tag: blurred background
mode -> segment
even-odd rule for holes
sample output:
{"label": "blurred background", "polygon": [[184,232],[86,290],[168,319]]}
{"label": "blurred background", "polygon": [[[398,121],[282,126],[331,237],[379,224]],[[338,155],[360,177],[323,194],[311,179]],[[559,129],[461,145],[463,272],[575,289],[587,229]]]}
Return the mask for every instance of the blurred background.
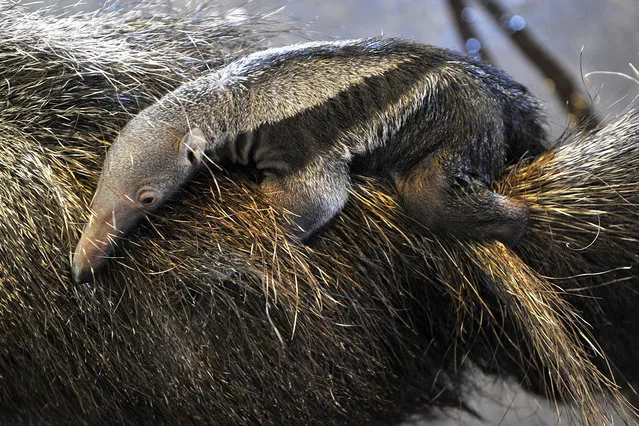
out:
{"label": "blurred background", "polygon": [[[569,111],[565,106],[566,96],[558,97],[557,76],[544,75],[539,69],[553,62],[572,83],[572,89],[584,98],[570,100],[586,109],[591,106],[599,118],[605,120],[621,113],[639,94],[639,77],[628,64],[639,66],[639,0],[631,0],[426,0],[215,0],[217,13],[239,20],[256,13],[273,13],[274,19],[292,23],[297,30],[283,35],[272,44],[285,44],[306,40],[356,38],[376,35],[397,36],[444,47],[488,54],[491,61],[505,70],[544,101],[549,118],[552,136],[559,136],[571,122]],[[476,375],[474,384],[477,390],[469,405],[483,417],[483,421],[464,412],[452,410],[435,419],[416,419],[416,424],[459,425],[492,424],[515,425],[545,425],[558,423],[557,407],[540,398],[527,394],[515,384]],[[53,5],[65,8],[69,11],[91,11],[105,6],[104,1],[89,0],[79,3],[74,0],[28,3],[31,9]],[[532,62],[513,41],[524,32],[545,55]],[[167,0],[167,6],[197,10],[201,1]],[[487,3],[495,3],[504,10],[496,16],[488,12]],[[105,7],[128,7],[131,3],[110,1]],[[460,35],[460,25],[471,32],[472,37]],[[603,74],[588,75],[594,72],[607,72]]]}

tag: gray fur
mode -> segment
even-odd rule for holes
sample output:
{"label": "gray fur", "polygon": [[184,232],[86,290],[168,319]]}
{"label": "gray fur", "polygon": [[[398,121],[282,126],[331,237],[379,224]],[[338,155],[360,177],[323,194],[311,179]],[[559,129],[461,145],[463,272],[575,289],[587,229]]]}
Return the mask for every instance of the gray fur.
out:
{"label": "gray fur", "polygon": [[[195,173],[205,155],[217,162],[249,166],[264,174],[263,188],[277,205],[298,215],[295,233],[305,239],[333,218],[346,203],[351,169],[393,177],[406,210],[419,223],[436,231],[481,238],[495,238],[514,245],[524,233],[527,216],[526,206],[491,192],[493,179],[502,173],[507,163],[517,159],[526,152],[541,153],[544,135],[538,103],[525,89],[496,68],[444,49],[399,40],[375,38],[351,41],[306,43],[252,54],[182,86],[133,118],[110,148],[92,205],[94,215],[87,226],[74,256],[74,277],[82,280],[113,247],[109,239],[128,232],[138,219],[164,202]],[[139,194],[156,194],[153,205],[143,205]]]}

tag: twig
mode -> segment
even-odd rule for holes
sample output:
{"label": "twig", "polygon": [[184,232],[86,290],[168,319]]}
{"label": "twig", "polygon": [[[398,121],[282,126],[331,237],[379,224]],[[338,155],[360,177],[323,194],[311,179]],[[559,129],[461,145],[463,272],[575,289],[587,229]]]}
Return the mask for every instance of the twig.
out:
{"label": "twig", "polygon": [[457,27],[459,33],[462,38],[463,44],[465,45],[467,40],[474,38],[480,42],[481,49],[476,54],[484,61],[494,63],[490,54],[486,49],[484,44],[479,37],[472,24],[463,19],[463,15],[462,12],[466,6],[466,0],[448,0],[448,4]]}

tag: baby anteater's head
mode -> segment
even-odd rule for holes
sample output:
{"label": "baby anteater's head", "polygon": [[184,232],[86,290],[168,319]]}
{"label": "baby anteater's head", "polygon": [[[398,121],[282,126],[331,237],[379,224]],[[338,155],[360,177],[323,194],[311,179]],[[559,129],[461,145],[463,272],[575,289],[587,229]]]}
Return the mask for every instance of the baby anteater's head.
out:
{"label": "baby anteater's head", "polygon": [[113,248],[116,238],[125,235],[146,214],[158,208],[184,184],[189,180],[202,163],[206,141],[203,132],[198,128],[190,128],[186,125],[181,129],[150,119],[149,115],[144,112],[132,120],[122,131],[107,153],[100,179],[91,204],[91,214],[74,253],[72,269],[73,277],[76,282],[81,282],[91,277],[91,273],[102,264]]}

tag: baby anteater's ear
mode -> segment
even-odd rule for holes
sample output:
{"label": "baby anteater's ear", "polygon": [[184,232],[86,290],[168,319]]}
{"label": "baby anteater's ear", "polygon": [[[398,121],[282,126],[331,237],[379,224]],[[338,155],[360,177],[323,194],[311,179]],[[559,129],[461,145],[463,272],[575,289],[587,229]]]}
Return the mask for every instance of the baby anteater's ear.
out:
{"label": "baby anteater's ear", "polygon": [[184,136],[179,145],[178,154],[182,160],[187,161],[194,167],[198,168],[202,163],[206,146],[206,139],[202,130],[196,127],[189,130],[189,132]]}

